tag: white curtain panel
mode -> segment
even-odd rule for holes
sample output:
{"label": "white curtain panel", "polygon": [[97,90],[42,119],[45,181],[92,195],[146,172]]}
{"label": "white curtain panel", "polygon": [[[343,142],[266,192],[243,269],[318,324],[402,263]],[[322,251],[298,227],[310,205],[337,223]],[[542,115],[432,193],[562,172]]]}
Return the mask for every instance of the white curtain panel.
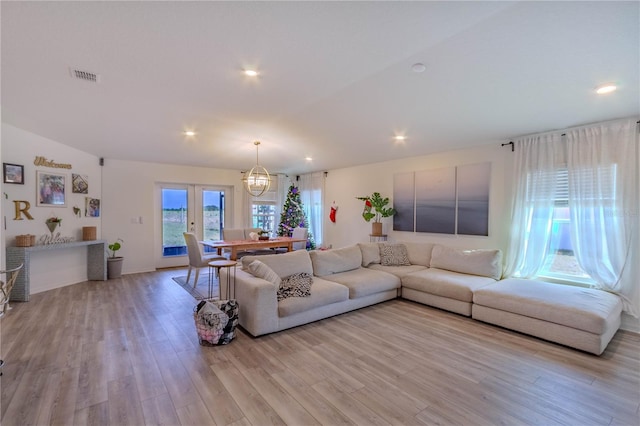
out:
{"label": "white curtain panel", "polygon": [[638,271],[638,253],[640,249],[638,230],[639,189],[638,178],[638,126],[635,120],[628,119],[566,131],[567,163],[571,220],[571,238],[575,255],[580,265],[596,282],[598,288],[615,293],[622,298],[627,312],[638,318],[640,306],[640,283]]}
{"label": "white curtain panel", "polygon": [[275,208],[275,228],[277,232],[281,219],[282,211],[291,182],[288,176],[283,174],[277,174],[277,190]]}
{"label": "white curtain panel", "polygon": [[323,235],[323,211],[325,187],[325,172],[318,172],[299,176],[298,185],[300,192],[304,210],[308,218],[310,231],[318,248],[322,245]]}
{"label": "white curtain panel", "polygon": [[510,241],[507,253],[505,276],[510,277],[533,278],[543,265],[548,251],[556,190],[556,174],[558,163],[562,157],[561,134],[548,134],[526,137],[515,141],[515,163],[514,167],[515,183],[511,223]]}

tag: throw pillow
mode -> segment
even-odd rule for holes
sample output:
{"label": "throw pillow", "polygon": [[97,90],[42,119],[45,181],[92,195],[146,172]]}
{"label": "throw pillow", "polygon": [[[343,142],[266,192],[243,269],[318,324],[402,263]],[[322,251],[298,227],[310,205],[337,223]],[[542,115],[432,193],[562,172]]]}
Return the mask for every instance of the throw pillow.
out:
{"label": "throw pillow", "polygon": [[280,301],[290,297],[307,297],[311,295],[311,286],[313,281],[311,274],[305,273],[297,273],[284,278],[281,282],[277,294],[277,300]]}
{"label": "throw pillow", "polygon": [[411,265],[408,256],[407,250],[404,244],[380,244],[380,255],[381,261],[380,263],[384,266],[406,266]]}
{"label": "throw pillow", "polygon": [[248,265],[248,269],[251,274],[259,278],[261,278],[274,284],[274,286],[279,287],[281,283],[281,278],[268,266],[259,260],[255,260]]}

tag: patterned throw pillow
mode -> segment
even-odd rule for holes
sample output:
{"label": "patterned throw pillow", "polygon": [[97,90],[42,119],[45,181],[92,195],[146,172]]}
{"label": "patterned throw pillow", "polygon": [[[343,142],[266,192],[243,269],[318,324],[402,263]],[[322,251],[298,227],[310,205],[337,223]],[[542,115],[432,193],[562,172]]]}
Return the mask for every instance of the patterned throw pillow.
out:
{"label": "patterned throw pillow", "polygon": [[297,273],[282,279],[280,286],[277,292],[277,300],[280,301],[290,297],[307,297],[311,295],[311,286],[313,282],[312,276],[308,273]]}
{"label": "patterned throw pillow", "polygon": [[251,274],[259,278],[261,278],[274,284],[274,286],[279,287],[281,283],[281,278],[268,266],[259,260],[255,260],[248,265],[248,269]]}
{"label": "patterned throw pillow", "polygon": [[411,265],[408,257],[408,253],[406,247],[402,244],[380,244],[380,250],[381,264],[384,266],[406,266]]}

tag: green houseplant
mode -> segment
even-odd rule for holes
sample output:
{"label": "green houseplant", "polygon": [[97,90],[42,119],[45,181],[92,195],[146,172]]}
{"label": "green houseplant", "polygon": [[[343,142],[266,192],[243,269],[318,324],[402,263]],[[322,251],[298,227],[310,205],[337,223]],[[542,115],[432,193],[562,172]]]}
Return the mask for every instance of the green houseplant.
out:
{"label": "green houseplant", "polygon": [[123,257],[116,256],[116,252],[122,248],[123,240],[118,238],[116,241],[108,245],[108,248],[110,252],[110,255],[107,259],[107,275],[108,279],[120,278],[122,274],[122,269]]}
{"label": "green houseplant", "polygon": [[370,222],[373,218],[372,229],[372,235],[382,235],[382,226],[381,219],[383,218],[390,217],[396,214],[396,210],[392,207],[386,207],[389,205],[390,201],[388,197],[383,198],[379,192],[375,192],[370,195],[371,196],[357,197],[356,198],[365,202],[364,208],[362,216],[366,222]]}

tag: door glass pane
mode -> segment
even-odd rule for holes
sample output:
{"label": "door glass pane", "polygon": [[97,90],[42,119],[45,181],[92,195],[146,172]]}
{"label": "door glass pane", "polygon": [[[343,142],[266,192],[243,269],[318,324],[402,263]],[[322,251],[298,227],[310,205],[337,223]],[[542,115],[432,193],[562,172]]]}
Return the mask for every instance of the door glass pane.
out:
{"label": "door glass pane", "polygon": [[224,207],[224,193],[220,191],[208,190],[202,190],[203,204],[202,202],[203,210],[202,214],[203,232],[203,240],[221,240],[221,226],[223,221],[222,214]]}
{"label": "door glass pane", "polygon": [[186,189],[172,189],[162,188],[162,228],[163,256],[168,256],[185,255],[187,252],[183,233],[187,232],[188,220],[188,212],[187,208],[188,197],[188,193]]}

